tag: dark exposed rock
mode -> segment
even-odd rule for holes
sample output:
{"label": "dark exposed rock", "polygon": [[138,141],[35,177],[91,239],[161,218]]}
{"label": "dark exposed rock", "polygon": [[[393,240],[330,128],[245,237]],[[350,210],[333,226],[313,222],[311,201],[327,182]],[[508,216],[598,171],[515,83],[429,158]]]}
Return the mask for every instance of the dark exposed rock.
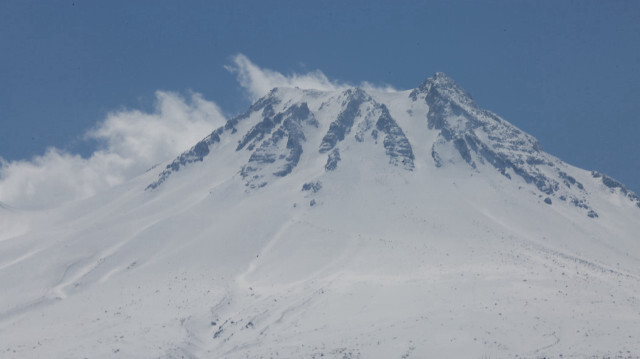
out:
{"label": "dark exposed rock", "polygon": [[378,138],[378,131],[374,129],[373,131],[372,129],[371,135],[374,140],[377,140]]}
{"label": "dark exposed rock", "polygon": [[640,209],[640,197],[634,192],[628,189],[625,185],[611,177],[605,174],[603,174],[597,171],[592,171],[591,173],[594,178],[601,178],[603,184],[612,190],[619,189],[620,193],[627,197],[630,200],[636,202],[636,204]]}
{"label": "dark exposed rock", "polygon": [[462,138],[457,138],[453,140],[453,143],[455,147],[458,151],[463,159],[475,169],[476,165],[473,161],[466,141]]}
{"label": "dark exposed rock", "polygon": [[571,201],[572,204],[578,208],[589,209],[589,207],[585,202],[584,200],[573,198]]}
{"label": "dark exposed rock", "polygon": [[[437,167],[442,167],[447,161],[455,162],[454,158],[442,158],[442,153],[450,153],[440,149],[444,146],[452,146],[464,162],[474,169],[480,164],[488,163],[506,177],[511,179],[511,172],[522,178],[526,182],[532,184],[544,194],[551,195],[559,190],[559,181],[540,167],[555,167],[554,161],[549,160],[537,140],[518,129],[491,112],[479,108],[468,93],[461,88],[452,80],[442,73],[437,73],[409,95],[413,101],[424,100],[429,108],[427,115],[427,127],[439,131],[438,139],[432,147],[431,154]],[[572,177],[558,175],[568,186],[575,185],[582,190],[583,186]],[[554,168],[555,173],[561,171]]]}
{"label": "dark exposed rock", "polygon": [[583,190],[584,189],[583,185],[579,182],[573,177],[568,175],[566,172],[560,171],[559,170],[558,174],[560,178],[564,180],[564,184],[568,187],[569,187],[570,189],[571,185],[576,185],[579,189]]}
{"label": "dark exposed rock", "polygon": [[597,171],[592,171],[592,176],[595,178],[600,178],[602,179],[602,183],[607,187],[612,189],[619,188],[623,194],[626,194],[628,191],[626,187],[621,183],[609,176],[605,174],[600,173]]}
{"label": "dark exposed rock", "polygon": [[249,108],[245,113],[230,120],[225,124],[224,129],[229,130],[233,129],[239,122],[248,118],[251,114],[259,111],[263,111],[263,115],[273,113],[273,106],[277,105],[280,101],[277,95],[278,90],[277,88],[270,91],[268,95],[260,99]]}
{"label": "dark exposed rock", "polygon": [[432,144],[431,155],[435,163],[436,167],[442,167],[443,164],[440,156],[436,150],[435,147],[436,147],[435,144],[433,146]]}
{"label": "dark exposed rock", "polygon": [[325,136],[323,138],[319,150],[320,153],[324,153],[334,148],[337,143],[343,140],[350,131],[353,126],[355,118],[357,117],[360,111],[360,105],[371,98],[361,89],[350,89],[345,92],[347,98],[345,101],[345,107],[339,114],[337,119],[330,124],[329,129]]}
{"label": "dark exposed rock", "polygon": [[384,105],[380,105],[381,114],[376,123],[376,129],[381,132],[385,133],[385,137],[383,143],[387,154],[390,158],[390,163],[397,166],[401,165],[405,168],[411,170],[414,168],[414,155],[410,144],[403,131],[389,113],[388,108]]}
{"label": "dark exposed rock", "polygon": [[325,166],[325,170],[327,171],[331,171],[336,170],[338,162],[341,160],[339,151],[336,147],[334,150],[329,153],[326,165]]}
{"label": "dark exposed rock", "polygon": [[154,182],[148,185],[144,190],[153,190],[163,183],[173,172],[177,172],[181,167],[194,162],[200,162],[210,153],[209,148],[211,145],[220,141],[220,136],[224,131],[223,126],[214,131],[208,136],[190,149],[182,154],[172,162],[159,174],[159,178]]}
{"label": "dark exposed rock", "polygon": [[544,202],[549,205],[553,204],[552,203],[552,202],[551,198],[547,197],[544,199]]}
{"label": "dark exposed rock", "polygon": [[314,182],[310,182],[304,183],[302,187],[302,191],[312,191],[313,193],[317,193],[322,187],[322,185],[320,181],[316,181]]}
{"label": "dark exposed rock", "polygon": [[[276,168],[272,169],[272,174],[279,177],[287,176],[297,165],[303,152],[302,144],[306,139],[303,128],[305,124],[317,127],[317,122],[305,102],[288,107],[285,111],[276,114],[270,113],[263,114],[263,120],[251,129],[239,144],[237,151],[244,149],[250,150],[259,144],[250,157],[248,162],[240,172],[249,187],[254,188],[263,186],[267,183],[260,179],[265,176],[266,165],[275,164]],[[286,137],[286,143],[283,148],[281,143]]]}
{"label": "dark exposed rock", "polygon": [[619,182],[608,176],[604,175],[602,177],[602,181],[604,185],[610,188],[619,188],[624,192],[622,193],[626,193],[626,187]]}
{"label": "dark exposed rock", "polygon": [[227,121],[224,126],[218,128],[189,150],[183,153],[171,163],[159,174],[159,178],[154,182],[147,186],[145,190],[153,190],[163,183],[172,173],[178,171],[187,164],[203,161],[204,157],[208,155],[210,146],[216,143],[220,142],[220,138],[226,130],[232,134],[238,131],[235,127],[240,122],[250,117],[251,114],[258,111],[268,112],[273,110],[272,106],[276,105],[280,101],[276,95],[278,89],[274,89],[266,96],[262,98],[255,103],[244,113],[234,118]]}
{"label": "dark exposed rock", "polygon": [[[306,119],[309,115],[310,111],[306,103],[289,107],[285,112],[276,114],[275,113],[271,102],[263,104],[265,105],[262,115],[263,120],[261,121],[252,128],[248,132],[239,143],[236,149],[237,152],[249,144],[248,149],[253,150],[257,143],[271,133],[276,126],[282,123],[284,119]],[[292,124],[285,124],[286,127],[291,128]]]}
{"label": "dark exposed rock", "polygon": [[249,131],[238,144],[236,151],[243,149],[246,145],[248,150],[253,150],[256,144],[263,139],[266,135],[270,134],[276,125],[281,123],[284,114],[279,114],[273,117],[268,114],[263,114],[263,120],[257,124],[252,128]]}

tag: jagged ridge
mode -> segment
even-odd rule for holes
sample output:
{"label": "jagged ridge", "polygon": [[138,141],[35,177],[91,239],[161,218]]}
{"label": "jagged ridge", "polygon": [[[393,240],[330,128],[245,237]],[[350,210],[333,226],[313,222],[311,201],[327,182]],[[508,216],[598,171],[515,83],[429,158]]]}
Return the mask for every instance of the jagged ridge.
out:
{"label": "jagged ridge", "polygon": [[[488,164],[510,180],[514,174],[527,183],[533,185],[544,195],[555,197],[563,201],[569,201],[578,207],[585,209],[590,217],[597,217],[597,213],[590,208],[583,184],[563,170],[564,163],[547,154],[536,139],[520,130],[493,113],[479,108],[468,93],[461,88],[443,73],[439,73],[427,80],[417,89],[411,92],[410,96],[413,101],[423,100],[428,105],[427,122],[429,128],[439,131],[438,138],[432,147],[431,155],[437,167],[445,166],[447,162],[456,162],[455,158],[444,158],[447,146],[454,149],[464,161],[475,170],[481,165]],[[551,198],[544,201],[551,204]]]}
{"label": "jagged ridge", "polygon": [[[147,186],[147,190],[153,190],[162,184],[172,174],[188,164],[202,161],[210,152],[210,146],[220,142],[221,136],[238,136],[236,128],[238,124],[257,114],[258,121],[239,139],[235,151],[251,151],[248,162],[241,167],[240,174],[246,185],[251,188],[260,188],[268,184],[270,176],[283,177],[291,173],[297,165],[302,155],[307,132],[317,130],[319,125],[316,115],[320,109],[311,110],[307,102],[301,101],[283,105],[282,91],[275,89],[258,101],[243,114],[228,121],[224,126],[217,129],[189,150],[179,156],[160,173],[158,180]],[[341,157],[338,146],[346,140],[356,122],[359,128],[354,138],[357,142],[364,142],[364,137],[368,134],[377,143],[379,133],[385,135],[382,144],[389,159],[390,164],[410,170],[414,168],[414,155],[410,144],[403,131],[390,114],[386,106],[377,102],[362,89],[355,88],[346,90],[336,97],[330,97],[320,107],[329,107],[339,105],[341,109],[336,119],[330,123],[318,150],[319,154],[327,153],[327,163],[325,167],[326,172],[336,170]]]}
{"label": "jagged ridge", "polygon": [[[294,104],[283,112],[276,114],[271,111],[264,116],[262,121],[253,127],[245,136],[237,147],[236,151],[242,150],[247,143],[252,142],[247,146],[247,150],[251,150],[262,140],[259,146],[251,155],[247,164],[242,168],[241,173],[243,179],[247,180],[247,185],[252,188],[265,186],[267,182],[261,179],[265,176],[265,170],[272,170],[271,174],[278,177],[283,177],[289,174],[298,163],[303,151],[302,143],[306,141],[305,133],[305,125],[317,128],[318,124],[313,115],[309,110],[307,103]],[[284,149],[281,144],[284,137],[288,138]],[[267,139],[263,140],[268,134],[272,135]],[[278,129],[274,131],[275,125],[279,125]]]}
{"label": "jagged ridge", "polygon": [[[239,173],[246,186],[253,189],[266,186],[269,182],[291,174],[299,164],[305,150],[308,136],[319,130],[324,131],[316,155],[326,156],[324,168],[325,173],[336,171],[344,158],[350,156],[347,147],[370,141],[377,145],[380,138],[390,165],[413,171],[415,158],[412,146],[403,129],[393,117],[387,106],[360,88],[353,88],[337,93],[295,89],[275,89],[252,105],[245,113],[230,120],[169,164],[146,189],[153,190],[163,183],[174,172],[191,163],[200,162],[211,152],[211,147],[220,142],[223,136],[238,137],[235,152],[250,151],[247,162],[239,165]],[[425,103],[428,110],[423,116],[427,129],[438,132],[436,139],[432,144],[429,156],[437,168],[462,162],[478,173],[492,167],[509,180],[518,178],[536,189],[548,205],[553,203],[552,198],[568,202],[586,211],[590,217],[598,217],[597,212],[591,207],[585,186],[573,176],[565,163],[546,153],[538,141],[493,113],[479,108],[469,94],[443,73],[437,73],[408,94],[410,101]],[[640,207],[640,198],[620,183],[607,176],[594,172],[593,178],[601,178],[604,185],[619,192]],[[252,121],[245,134],[238,133],[238,124],[248,120]],[[414,115],[419,121],[421,115]]]}

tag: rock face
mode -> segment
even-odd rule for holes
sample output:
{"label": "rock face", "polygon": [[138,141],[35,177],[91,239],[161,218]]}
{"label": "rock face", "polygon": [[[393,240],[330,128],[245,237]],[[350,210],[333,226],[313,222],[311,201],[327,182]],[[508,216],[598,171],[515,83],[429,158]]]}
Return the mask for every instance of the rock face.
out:
{"label": "rock face", "polygon": [[280,177],[288,175],[297,165],[303,152],[302,144],[306,141],[305,132],[312,128],[317,128],[318,124],[305,102],[288,107],[282,112],[275,114],[271,108],[265,113],[262,121],[256,125],[246,134],[238,145],[236,152],[245,149],[252,152],[248,162],[241,170],[242,177],[250,188],[262,187],[267,184],[265,177],[269,175]]}
{"label": "rock face", "polygon": [[[319,152],[324,153],[332,149],[340,142],[344,140],[347,134],[349,134],[354,124],[356,117],[361,116],[360,107],[366,100],[371,101],[371,98],[360,89],[353,89],[345,92],[345,99],[343,100],[341,112],[338,114],[337,119],[330,124],[329,129],[323,138],[320,147]],[[358,132],[361,140],[363,130]]]}
{"label": "rock face", "polygon": [[543,174],[539,166],[554,167],[553,161],[546,156],[537,140],[488,111],[480,109],[466,92],[444,74],[438,73],[412,92],[411,96],[414,101],[423,100],[429,107],[427,118],[429,128],[440,131],[437,141],[433,144],[432,155],[437,166],[443,166],[448,159],[441,154],[444,147],[453,147],[469,166],[475,169],[478,163],[491,165],[509,179],[514,174],[521,177],[528,183],[532,183],[542,192],[548,195],[552,194],[559,189],[558,181]]}
{"label": "rock face", "polygon": [[171,173],[179,171],[183,167],[194,162],[202,162],[205,156],[209,155],[210,149],[209,151],[210,146],[220,141],[220,136],[224,131],[224,127],[220,127],[190,149],[182,154],[168,165],[166,167],[159,175],[159,178],[154,182],[150,184],[145,188],[148,190],[153,190],[163,183],[171,174]]}
{"label": "rock face", "polygon": [[[324,172],[337,171],[340,161],[352,154],[347,149],[369,142],[383,146],[389,165],[409,171],[414,171],[416,158],[412,145],[398,121],[390,114],[389,105],[396,106],[396,113],[410,110],[401,108],[387,97],[377,95],[373,96],[360,88],[352,88],[341,92],[328,92],[294,89],[275,89],[255,103],[243,114],[229,121],[166,166],[156,181],[148,185],[147,190],[156,189],[173,173],[192,163],[200,162],[211,153],[211,147],[223,141],[238,141],[234,151],[250,154],[239,168],[239,175],[249,189],[261,188],[296,171],[302,157],[325,156]],[[593,218],[597,216],[583,184],[572,175],[568,165],[545,152],[538,141],[493,113],[478,107],[469,94],[443,73],[437,73],[407,94],[409,103],[422,104],[425,112],[412,112],[411,118],[437,134],[425,162],[436,169],[464,164],[475,172],[496,171],[508,179],[534,189],[550,205],[554,199],[572,204]],[[640,207],[640,198],[623,185],[607,176],[594,172],[593,178],[602,178],[602,184],[612,190],[616,190]],[[319,138],[318,148],[312,148],[309,138]]]}
{"label": "rock face", "polygon": [[275,89],[268,95],[257,102],[245,113],[231,120],[224,126],[217,129],[204,139],[170,163],[160,174],[158,180],[148,185],[147,190],[153,190],[163,183],[170,175],[188,164],[202,161],[210,152],[210,147],[220,142],[221,138],[225,136],[238,137],[237,126],[251,119],[258,120],[239,140],[235,151],[246,151],[251,153],[246,164],[241,167],[240,174],[247,186],[252,189],[264,187],[276,177],[288,176],[296,167],[303,153],[307,136],[322,130],[316,117],[320,114],[337,108],[339,112],[326,129],[316,153],[327,156],[325,169],[330,172],[336,169],[340,160],[340,145],[355,131],[353,139],[357,142],[364,142],[366,138],[377,143],[380,135],[389,164],[411,171],[414,167],[414,156],[411,145],[400,127],[390,114],[386,106],[377,102],[362,89],[354,88],[335,95],[323,94],[327,99],[313,112],[304,100],[293,103],[279,90]]}
{"label": "rock face", "polygon": [[[538,191],[547,196],[545,202],[551,205],[551,196],[570,203],[587,211],[590,217],[597,216],[588,203],[588,197],[583,185],[563,169],[566,165],[561,161],[543,151],[542,147],[536,139],[520,130],[493,113],[478,107],[469,94],[443,73],[438,73],[411,92],[410,96],[413,101],[423,101],[428,105],[427,122],[429,128],[439,131],[438,137],[432,147],[431,155],[438,168],[457,161],[461,157],[470,167],[477,170],[479,165],[488,165],[494,168],[508,179],[518,177],[528,184],[535,186]],[[614,185],[612,181],[605,180],[606,175],[602,181],[620,189],[624,194],[628,192],[624,186]],[[638,201],[637,196],[632,193],[628,196],[631,201]]]}
{"label": "rock face", "polygon": [[631,201],[635,202],[640,209],[640,197],[635,193],[627,189],[627,187],[621,183],[614,179],[604,174],[602,174],[597,171],[592,171],[591,173],[593,177],[597,179],[601,179],[603,185],[610,189],[611,192],[615,192],[617,191],[627,198]]}

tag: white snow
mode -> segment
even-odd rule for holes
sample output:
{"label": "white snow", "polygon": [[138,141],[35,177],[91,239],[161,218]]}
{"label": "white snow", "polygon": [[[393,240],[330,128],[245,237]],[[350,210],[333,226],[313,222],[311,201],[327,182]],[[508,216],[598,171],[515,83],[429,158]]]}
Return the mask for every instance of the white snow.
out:
{"label": "white snow", "polygon": [[[432,358],[637,357],[640,350],[640,208],[606,189],[586,171],[562,164],[586,188],[590,205],[598,210],[599,218],[588,218],[583,210],[558,199],[548,206],[537,189],[514,176],[511,181],[488,165],[473,170],[462,161],[437,169],[430,154],[437,132],[426,128],[426,105],[408,100],[408,93],[370,93],[377,102],[384,103],[412,143],[416,166],[413,172],[390,165],[380,140],[355,141],[358,122],[339,146],[342,158],[334,172],[324,172],[326,156],[317,152],[324,134],[339,112],[340,93],[307,92],[291,89],[280,93],[290,104],[305,100],[319,122],[318,131],[307,134],[301,161],[290,175],[270,181],[266,187],[248,190],[238,172],[252,152],[235,150],[238,141],[261,116],[253,115],[232,134],[213,146],[204,161],[185,166],[152,192],[143,189],[156,179],[161,167],[96,196],[44,212],[21,212],[0,208],[0,358],[112,358]],[[317,193],[300,191],[303,183],[319,180],[323,187]]]}

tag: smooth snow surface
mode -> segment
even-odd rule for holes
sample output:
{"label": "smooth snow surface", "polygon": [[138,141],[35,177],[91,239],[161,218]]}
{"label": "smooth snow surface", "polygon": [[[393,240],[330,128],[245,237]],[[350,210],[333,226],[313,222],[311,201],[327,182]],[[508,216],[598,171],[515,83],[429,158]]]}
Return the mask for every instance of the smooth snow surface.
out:
{"label": "smooth snow surface", "polygon": [[592,173],[571,166],[542,151],[535,140],[488,111],[481,110],[447,77],[440,73],[414,91],[382,94],[353,89],[337,93],[282,88],[257,102],[246,114],[231,120],[184,155],[107,192],[51,210],[31,212],[0,206],[0,357],[5,358],[546,358],[638,357],[640,352],[640,213],[636,195]]}

